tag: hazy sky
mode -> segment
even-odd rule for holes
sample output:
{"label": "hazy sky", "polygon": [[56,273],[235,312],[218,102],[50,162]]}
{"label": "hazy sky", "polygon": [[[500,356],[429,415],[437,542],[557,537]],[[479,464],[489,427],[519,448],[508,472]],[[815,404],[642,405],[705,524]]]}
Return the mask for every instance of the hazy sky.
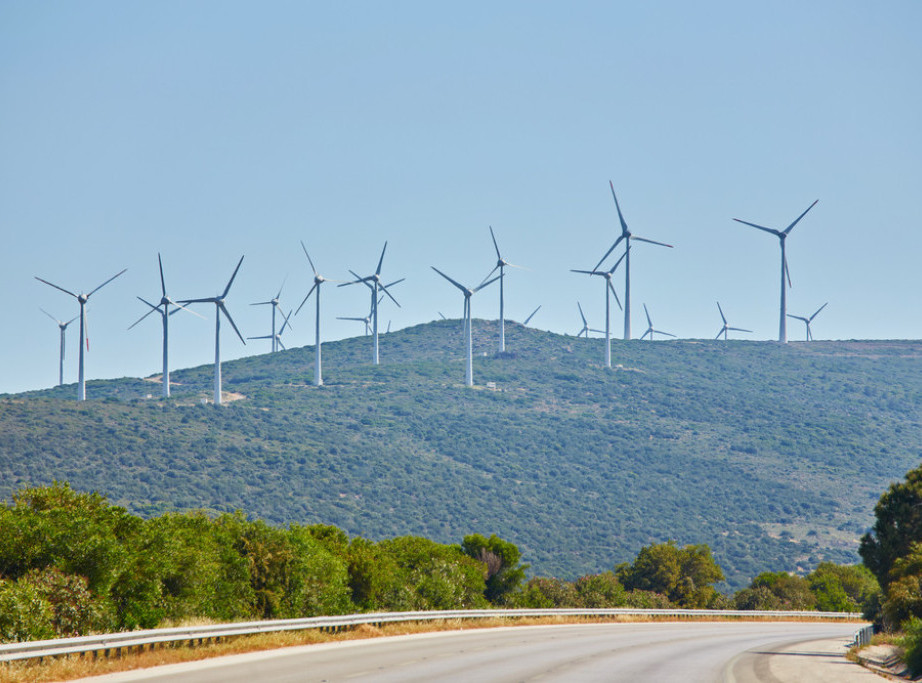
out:
{"label": "hazy sky", "polygon": [[[246,256],[227,303],[244,335],[268,334],[269,310],[248,305],[272,297],[287,275],[282,304],[297,307],[313,277],[298,243],[303,238],[322,274],[335,279],[372,272],[385,239],[384,279],[408,278],[393,291],[403,307],[381,305],[382,326],[403,327],[461,313],[461,294],[430,270],[432,264],[465,283],[479,283],[496,261],[487,226],[493,225],[506,259],[526,267],[507,276],[507,316],[520,320],[541,303],[532,325],[571,335],[579,329],[578,299],[595,327],[604,321],[602,281],[569,273],[569,268],[591,268],[619,233],[608,181],[613,180],[627,221],[635,234],[674,244],[674,250],[638,244],[631,254],[635,335],[645,328],[641,303],[649,304],[657,327],[685,337],[713,337],[722,325],[714,302],[719,299],[733,325],[754,329],[753,339],[777,338],[779,249],[776,238],[731,221],[734,217],[783,229],[815,199],[820,200],[789,238],[789,312],[807,315],[829,301],[812,328],[817,339],[922,338],[917,299],[920,288],[922,153],[922,4],[915,2],[432,3],[428,2],[42,2],[0,0],[0,221],[4,333],[0,342],[0,393],[52,386],[57,382],[58,330],[39,307],[64,320],[77,314],[76,301],[34,280],[35,274],[74,291],[88,291],[124,267],[130,270],[91,299],[87,378],[145,376],[159,371],[159,316],[125,331],[146,309],[135,297],[159,298],[157,252],[162,252],[169,293],[176,298],[210,297],[222,290],[241,254]],[[182,313],[170,319],[173,368],[212,362],[213,306],[202,320]],[[367,313],[367,289],[326,287],[323,337],[333,340],[362,332],[361,324],[334,320]],[[289,347],[313,343],[312,311],[305,306],[285,340]],[[267,340],[241,344],[224,325],[224,358],[266,352]],[[497,317],[496,285],[473,298],[474,317]],[[77,324],[70,327],[65,381],[76,381]],[[789,338],[802,339],[804,325],[792,320]]]}

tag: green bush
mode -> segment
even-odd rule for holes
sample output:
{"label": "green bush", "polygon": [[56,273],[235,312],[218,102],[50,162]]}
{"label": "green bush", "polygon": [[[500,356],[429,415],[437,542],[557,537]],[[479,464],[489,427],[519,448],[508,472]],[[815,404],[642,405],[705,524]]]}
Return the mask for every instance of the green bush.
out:
{"label": "green bush", "polygon": [[900,641],[900,645],[903,649],[903,659],[909,669],[912,676],[916,677],[922,674],[922,620],[918,617],[913,617],[906,622],[903,629],[904,634]]}

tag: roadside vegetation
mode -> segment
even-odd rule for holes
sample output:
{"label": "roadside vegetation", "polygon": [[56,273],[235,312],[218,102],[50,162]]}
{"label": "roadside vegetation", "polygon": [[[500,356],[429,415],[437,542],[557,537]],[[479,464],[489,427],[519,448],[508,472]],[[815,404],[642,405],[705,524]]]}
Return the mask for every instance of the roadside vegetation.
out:
{"label": "roadside vegetation", "polygon": [[413,535],[370,542],[328,525],[274,526],[241,513],[209,514],[202,512],[168,513],[145,519],[107,501],[101,494],[77,492],[65,483],[20,490],[0,511],[0,641],[18,641],[155,627],[198,620],[219,621],[302,617],[360,612],[521,607],[673,607],[851,611],[876,598],[874,577],[863,568],[822,565],[805,578],[776,574],[760,574],[750,587],[729,598],[716,589],[725,576],[706,545],[655,544],[643,547],[634,560],[607,571],[570,580],[528,575],[518,547],[494,535],[469,534],[458,544],[443,544]]}

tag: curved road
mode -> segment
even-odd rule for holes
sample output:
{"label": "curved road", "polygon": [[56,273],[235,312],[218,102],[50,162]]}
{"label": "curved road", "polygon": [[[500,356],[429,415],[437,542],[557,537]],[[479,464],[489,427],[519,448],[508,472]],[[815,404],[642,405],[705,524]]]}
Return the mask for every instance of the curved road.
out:
{"label": "curved road", "polygon": [[98,677],[94,681],[131,681],[135,680],[206,683],[231,683],[329,681],[402,682],[459,681],[510,682],[591,681],[722,682],[732,683],[805,681],[839,683],[884,680],[843,658],[844,652],[858,627],[854,624],[814,623],[655,622],[519,627],[432,633],[296,647]]}

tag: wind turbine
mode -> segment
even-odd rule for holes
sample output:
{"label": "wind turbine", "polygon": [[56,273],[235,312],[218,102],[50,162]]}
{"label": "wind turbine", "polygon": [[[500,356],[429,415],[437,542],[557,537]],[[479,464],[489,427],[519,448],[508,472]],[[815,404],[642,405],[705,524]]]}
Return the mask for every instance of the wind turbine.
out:
{"label": "wind turbine", "polygon": [[245,341],[225,306],[225,300],[242,263],[244,257],[242,256],[222,294],[213,297],[185,300],[179,302],[183,304],[200,303],[212,303],[216,305],[215,350],[214,393],[214,405],[221,405],[222,401],[221,390],[222,389],[220,351],[220,326],[221,314],[223,313],[244,345]]}
{"label": "wind turbine", "polygon": [[255,336],[246,337],[249,339],[271,339],[276,350],[280,347],[286,349],[285,345],[281,342],[281,336],[286,328],[291,327],[290,320],[292,312],[290,309],[287,315],[281,308],[279,312],[283,319],[283,324],[279,330],[271,335]]}
{"label": "wind turbine", "polygon": [[624,255],[622,255],[611,269],[607,271],[599,271],[595,269],[589,271],[572,269],[571,272],[603,277],[605,281],[605,318],[606,322],[605,329],[605,366],[611,368],[610,323],[610,294],[613,294],[618,305],[621,309],[621,304],[611,280],[614,272],[620,264],[629,254],[630,248],[629,243]]}
{"label": "wind turbine", "polygon": [[375,272],[371,275],[364,277],[358,276],[355,272],[350,270],[350,272],[356,279],[352,281],[340,284],[339,287],[360,283],[365,283],[371,290],[371,311],[374,341],[373,342],[373,364],[379,365],[378,322],[378,305],[379,301],[378,296],[379,291],[388,296],[400,308],[399,302],[392,296],[388,290],[389,287],[402,281],[402,279],[386,285],[382,281],[380,275],[384,256],[387,246],[387,242],[385,242]]}
{"label": "wind turbine", "polygon": [[654,334],[656,333],[672,337],[677,337],[674,334],[667,332],[655,329],[653,326],[652,321],[647,308],[646,304],[643,304],[644,309],[648,323],[648,328],[640,338],[640,339],[644,339],[648,335],[649,335],[651,342],[654,338]]}
{"label": "wind turbine", "polygon": [[577,303],[579,311],[583,324],[583,326],[576,336],[578,337],[585,336],[588,338],[590,329],[580,304],[578,301]]}
{"label": "wind turbine", "polygon": [[60,334],[60,350],[59,373],[59,382],[58,386],[63,386],[64,359],[65,357],[65,334],[67,326],[80,316],[77,316],[65,322],[59,320],[43,309],[39,308],[43,313],[54,321],[59,326]]}
{"label": "wind turbine", "polygon": [[787,279],[787,285],[791,287],[791,282],[785,252],[785,242],[787,237],[796,225],[816,204],[819,200],[815,200],[805,211],[784,230],[779,230],[766,227],[738,219],[732,219],[735,221],[775,235],[779,238],[781,253],[781,283],[780,306],[779,342],[785,343],[787,341],[786,328],[786,296],[785,279]]}
{"label": "wind turbine", "polygon": [[527,326],[530,321],[534,316],[540,309],[543,306],[539,305],[523,322],[523,326]]}
{"label": "wind turbine", "polygon": [[728,338],[728,331],[738,331],[751,333],[753,331],[747,329],[734,327],[730,326],[723,312],[719,302],[716,303],[723,322],[723,326],[714,339],[720,339],[721,335],[726,341]]}
{"label": "wind turbine", "polygon": [[[160,302],[155,305],[140,297],[136,297],[151,309],[128,328],[130,330],[147,317],[156,311],[162,316],[162,325],[163,329],[162,340],[162,358],[163,362],[162,379],[162,394],[165,398],[170,396],[170,378],[168,358],[168,323],[169,317],[181,309],[199,317],[203,317],[197,313],[173,301],[166,293],[161,256],[158,252],[158,262],[160,274],[162,295]],[[176,310],[170,311],[170,305],[176,306]]]}
{"label": "wind turbine", "polygon": [[499,352],[505,351],[504,318],[504,270],[506,266],[517,268],[521,267],[510,263],[501,256],[492,226],[489,229],[494,246],[497,258],[497,263],[484,279],[484,282],[490,278],[496,270],[500,271],[500,304],[499,325],[500,331]]}
{"label": "wind turbine", "polygon": [[813,336],[811,330],[810,325],[813,320],[828,304],[826,301],[814,314],[808,317],[810,318],[787,314],[787,316],[793,318],[803,321],[806,326],[806,341],[813,341]]}
{"label": "wind turbine", "polygon": [[[314,283],[295,312],[296,316],[312,294],[316,289],[316,295],[315,299],[316,307],[315,330],[315,361],[314,382],[315,386],[320,386],[323,384],[322,377],[322,365],[321,356],[322,348],[320,323],[321,293],[320,289],[323,282],[330,281],[319,274],[315,267],[302,240],[301,243],[302,248],[314,274]],[[366,335],[368,326],[366,322]]]}
{"label": "wind turbine", "polygon": [[87,331],[85,305],[89,299],[94,293],[119,276],[128,270],[124,269],[110,278],[86,294],[81,293],[77,294],[36,276],[36,279],[77,299],[79,306],[80,330],[80,336],[78,370],[78,393],[77,400],[82,401],[86,400],[85,385],[84,362],[84,342],[88,351],[89,345]]}
{"label": "wind turbine", "polygon": [[281,293],[285,283],[284,280],[277,294],[272,299],[261,302],[252,303],[251,306],[264,305],[270,305],[272,309],[271,330],[271,334],[258,337],[247,337],[251,339],[271,339],[271,352],[278,352],[278,338],[281,334],[281,330],[276,334],[276,310],[280,313],[287,319],[280,307],[279,300]]}
{"label": "wind turbine", "polygon": [[494,282],[502,279],[502,275],[486,280],[474,288],[469,288],[462,285],[444,273],[431,265],[432,269],[459,289],[464,294],[464,321],[467,340],[466,359],[466,371],[465,382],[467,386],[473,386],[472,357],[472,345],[471,312],[470,300],[472,295]]}
{"label": "wind turbine", "polygon": [[629,229],[623,217],[612,182],[610,180],[610,187],[615,203],[622,231],[620,235],[599,262],[592,270],[597,270],[608,256],[623,239],[626,244],[625,277],[625,303],[623,308],[624,316],[624,340],[631,340],[630,276],[630,259],[629,254],[631,241],[644,242],[673,249],[673,245],[655,241],[633,235]]}

